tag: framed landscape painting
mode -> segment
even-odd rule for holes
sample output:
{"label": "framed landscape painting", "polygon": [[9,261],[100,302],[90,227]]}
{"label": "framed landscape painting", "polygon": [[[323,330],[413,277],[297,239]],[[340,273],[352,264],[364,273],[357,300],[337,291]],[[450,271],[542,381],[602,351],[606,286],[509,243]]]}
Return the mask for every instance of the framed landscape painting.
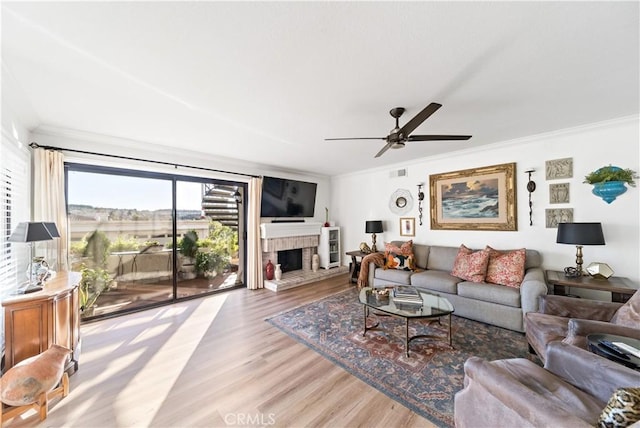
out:
{"label": "framed landscape painting", "polygon": [[456,230],[486,230],[513,231],[517,230],[517,222],[515,176],[515,162],[497,165],[430,175],[430,193],[431,229]]}

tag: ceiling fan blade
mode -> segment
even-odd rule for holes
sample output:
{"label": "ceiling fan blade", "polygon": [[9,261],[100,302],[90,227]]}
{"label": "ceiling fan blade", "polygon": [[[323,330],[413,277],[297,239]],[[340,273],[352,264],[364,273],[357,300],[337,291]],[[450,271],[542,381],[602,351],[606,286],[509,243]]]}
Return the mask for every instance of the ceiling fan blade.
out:
{"label": "ceiling fan blade", "polygon": [[407,136],[429,117],[439,109],[443,105],[436,103],[431,103],[426,107],[419,113],[410,120],[401,128],[399,132]]}
{"label": "ceiling fan blade", "polygon": [[381,156],[383,154],[390,148],[393,146],[394,142],[388,142],[375,156],[375,158],[377,158]]}
{"label": "ceiling fan blade", "polygon": [[325,141],[347,140],[386,140],[386,137],[348,137],[344,138],[325,138]]}
{"label": "ceiling fan blade", "polygon": [[468,140],[473,136],[467,135],[413,135],[408,137],[407,141],[428,141],[449,140]]}

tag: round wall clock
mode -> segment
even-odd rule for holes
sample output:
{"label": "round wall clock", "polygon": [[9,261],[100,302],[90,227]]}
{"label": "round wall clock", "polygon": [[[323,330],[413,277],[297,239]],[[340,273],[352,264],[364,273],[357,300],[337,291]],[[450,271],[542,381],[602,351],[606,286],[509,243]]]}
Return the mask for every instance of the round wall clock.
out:
{"label": "round wall clock", "polygon": [[408,189],[397,189],[391,196],[389,202],[389,207],[391,211],[395,214],[399,215],[403,215],[409,212],[413,207],[413,199]]}

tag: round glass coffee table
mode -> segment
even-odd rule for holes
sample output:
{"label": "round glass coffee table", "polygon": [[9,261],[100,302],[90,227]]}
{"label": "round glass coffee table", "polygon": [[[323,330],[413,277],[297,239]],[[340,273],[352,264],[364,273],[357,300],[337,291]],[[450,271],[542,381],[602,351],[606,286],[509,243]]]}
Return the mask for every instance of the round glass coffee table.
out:
{"label": "round glass coffee table", "polygon": [[[409,357],[409,344],[412,340],[424,338],[439,339],[446,339],[452,349],[451,315],[454,311],[454,307],[446,298],[430,293],[418,290],[418,292],[422,300],[422,305],[394,302],[391,289],[386,298],[380,296],[374,293],[372,287],[364,287],[359,294],[359,301],[363,304],[364,312],[364,329],[363,336],[366,336],[366,331],[376,328],[379,324],[378,322],[368,327],[367,320],[370,314],[370,310],[374,309],[384,314],[399,317],[405,319],[405,344],[406,356]],[[409,319],[429,319],[433,321],[439,321],[443,317],[448,317],[448,333],[446,337],[439,335],[421,335],[409,336]]]}

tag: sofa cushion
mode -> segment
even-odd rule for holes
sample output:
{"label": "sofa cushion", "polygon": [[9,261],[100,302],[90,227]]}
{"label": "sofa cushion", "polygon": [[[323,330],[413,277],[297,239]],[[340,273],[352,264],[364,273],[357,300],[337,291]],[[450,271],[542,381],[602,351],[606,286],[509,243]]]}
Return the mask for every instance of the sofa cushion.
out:
{"label": "sofa cushion", "polygon": [[536,250],[527,249],[526,251],[525,270],[536,267],[541,267],[542,265],[542,258],[540,253]]}
{"label": "sofa cushion", "polygon": [[487,283],[477,283],[464,281],[466,282],[460,282],[457,286],[457,294],[460,296],[476,300],[499,304],[519,308],[521,303],[520,293],[518,289]]}
{"label": "sofa cushion", "polygon": [[411,285],[411,277],[413,272],[409,270],[387,269],[375,269],[374,277],[382,280],[396,283],[404,285]]}
{"label": "sofa cushion", "polygon": [[435,246],[430,246],[429,255],[426,268],[430,270],[441,270],[449,272],[452,270],[459,248],[457,247]]}
{"label": "sofa cushion", "polygon": [[414,242],[413,249],[415,264],[416,268],[426,269],[430,251],[430,246],[421,244],[415,244]]}
{"label": "sofa cushion", "polygon": [[520,249],[509,251],[499,251],[487,246],[486,249],[489,254],[489,259],[486,274],[485,281],[496,284],[519,288],[524,277],[525,269],[526,249]]}
{"label": "sofa cushion", "polygon": [[467,281],[476,282],[484,282],[487,270],[487,266],[489,259],[489,252],[484,250],[474,251],[468,248],[464,245],[461,245],[457,254],[451,274],[452,275]]}
{"label": "sofa cushion", "polygon": [[413,242],[410,240],[398,246],[393,243],[385,243],[385,269],[415,270],[413,250]]}
{"label": "sofa cushion", "polygon": [[460,279],[449,274],[448,272],[436,270],[428,270],[417,273],[414,273],[411,277],[411,285],[419,288],[451,294],[456,294],[457,290],[457,285],[460,281]]}

